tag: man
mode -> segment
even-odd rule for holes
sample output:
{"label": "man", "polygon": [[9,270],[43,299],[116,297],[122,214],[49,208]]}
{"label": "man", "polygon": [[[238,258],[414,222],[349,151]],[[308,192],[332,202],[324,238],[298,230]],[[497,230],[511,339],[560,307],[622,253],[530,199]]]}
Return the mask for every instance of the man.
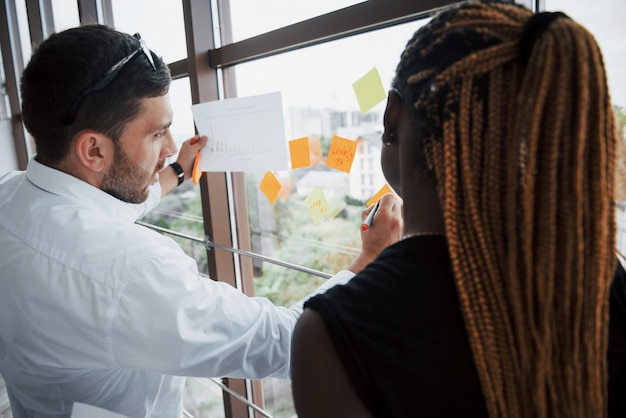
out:
{"label": "man", "polygon": [[[291,331],[302,309],[301,303],[291,308],[275,307],[265,298],[250,298],[228,285],[198,276],[196,263],[169,239],[134,222],[158,203],[159,197],[190,177],[195,153],[206,144],[207,137],[195,137],[183,143],[175,165],[164,167],[165,160],[177,152],[169,130],[172,114],[168,93],[171,78],[166,64],[146,48],[138,35],[132,36],[98,25],[71,29],[51,36],[35,52],[22,77],[23,119],[36,144],[37,152],[25,172],[11,172],[0,179],[0,372],[6,381],[14,417],[70,417],[74,401],[97,406],[131,417],[181,417],[184,376],[260,378],[270,376],[289,378]],[[399,239],[401,229],[401,203],[387,195],[380,204],[374,226],[363,234],[363,250],[347,271],[341,271],[317,291],[349,280],[385,247]]]}

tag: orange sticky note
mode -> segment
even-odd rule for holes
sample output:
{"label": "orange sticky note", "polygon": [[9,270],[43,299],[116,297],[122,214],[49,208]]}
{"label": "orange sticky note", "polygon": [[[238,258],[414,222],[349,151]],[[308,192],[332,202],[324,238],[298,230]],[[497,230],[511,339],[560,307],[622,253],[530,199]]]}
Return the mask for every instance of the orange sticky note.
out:
{"label": "orange sticky note", "polygon": [[314,223],[319,223],[320,221],[328,216],[330,208],[328,202],[322,189],[318,186],[305,199],[305,203],[308,208],[309,212]]}
{"label": "orange sticky note", "polygon": [[358,142],[333,135],[332,141],[326,161],[327,166],[349,173],[355,156],[357,143]]}
{"label": "orange sticky note", "polygon": [[301,138],[289,141],[290,154],[291,156],[292,169],[307,167],[311,165],[309,142],[308,137]]}
{"label": "orange sticky note", "polygon": [[202,171],[198,169],[201,156],[201,152],[197,151],[194,164],[192,171],[192,180],[194,184],[198,184],[199,180],[202,175]]}
{"label": "orange sticky note", "polygon": [[377,68],[374,68],[368,72],[355,82],[352,85],[356,95],[360,108],[361,113],[364,114],[386,98],[386,92],[383,86],[381,78]]}
{"label": "orange sticky note", "polygon": [[367,208],[368,207],[374,204],[384,195],[388,193],[395,193],[390,187],[389,185],[385,184],[366,204]]}
{"label": "orange sticky note", "polygon": [[259,186],[261,190],[273,206],[282,186],[280,182],[273,173],[268,171],[265,174]]}
{"label": "orange sticky note", "polygon": [[281,201],[285,201],[290,194],[293,189],[294,185],[294,182],[290,179],[292,178],[287,177],[280,180],[282,185],[282,186],[278,195],[278,197]]}
{"label": "orange sticky note", "polygon": [[321,146],[320,140],[318,136],[309,137],[310,161],[310,165],[314,166],[317,165],[321,165],[324,163],[324,159]]}

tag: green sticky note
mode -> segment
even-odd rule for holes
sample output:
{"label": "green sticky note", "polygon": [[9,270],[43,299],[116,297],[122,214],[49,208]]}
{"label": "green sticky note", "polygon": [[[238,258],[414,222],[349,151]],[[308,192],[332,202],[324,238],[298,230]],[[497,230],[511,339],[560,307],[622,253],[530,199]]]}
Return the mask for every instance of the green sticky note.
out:
{"label": "green sticky note", "polygon": [[375,67],[351,85],[354,90],[359,104],[361,113],[364,114],[370,110],[386,98],[386,93],[378,70]]}
{"label": "green sticky note", "polygon": [[320,221],[328,216],[330,208],[328,202],[322,189],[318,186],[305,199],[305,203],[308,208],[310,215],[312,219],[315,224],[319,223]]}

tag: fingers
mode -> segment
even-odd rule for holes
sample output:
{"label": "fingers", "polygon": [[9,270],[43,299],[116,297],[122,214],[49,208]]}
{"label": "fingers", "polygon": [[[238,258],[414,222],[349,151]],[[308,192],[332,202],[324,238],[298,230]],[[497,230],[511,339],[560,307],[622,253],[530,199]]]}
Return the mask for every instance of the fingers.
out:
{"label": "fingers", "polygon": [[362,212],[362,220],[365,221],[368,217],[372,211],[375,211],[373,218],[371,218],[373,224],[373,222],[381,210],[385,213],[385,217],[402,217],[402,199],[396,195],[392,193],[387,193],[380,198],[379,201],[373,204],[364,210]]}
{"label": "fingers", "polygon": [[191,178],[193,174],[194,161],[198,153],[208,142],[208,136],[196,135],[183,142],[178,155],[177,161],[183,169],[185,174],[185,179]]}
{"label": "fingers", "polygon": [[209,138],[198,134],[186,141],[184,142],[189,144],[190,145],[194,145],[198,144],[199,149],[203,148],[206,144]]}
{"label": "fingers", "polygon": [[[370,221],[368,228],[361,228],[362,246],[362,258],[366,260],[372,260],[382,250],[400,240],[403,232],[402,201],[399,197],[391,193],[385,195],[379,200],[377,209]],[[363,223],[374,210],[374,205],[363,211],[364,219]]]}

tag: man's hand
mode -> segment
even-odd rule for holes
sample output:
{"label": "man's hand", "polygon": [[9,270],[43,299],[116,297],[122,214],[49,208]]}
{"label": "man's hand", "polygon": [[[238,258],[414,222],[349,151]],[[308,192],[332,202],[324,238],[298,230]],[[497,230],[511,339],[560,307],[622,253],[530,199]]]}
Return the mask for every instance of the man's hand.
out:
{"label": "man's hand", "polygon": [[[195,159],[198,151],[202,149],[206,144],[209,139],[205,136],[196,135],[182,143],[176,162],[180,165],[183,170],[185,180],[191,178]],[[174,170],[167,164],[159,173],[159,181],[161,185],[161,195],[164,196],[178,186],[178,179]]]}
{"label": "man's hand", "polygon": [[[387,247],[397,242],[401,239],[403,231],[403,223],[402,200],[393,194],[389,193],[381,197],[379,206],[374,216],[371,226],[367,229],[361,231],[362,245],[362,251],[356,259],[348,269],[356,274],[377,257],[380,252]],[[363,211],[362,215],[363,221],[373,208],[373,206]]]}
{"label": "man's hand", "polygon": [[186,180],[191,178],[195,159],[198,151],[204,148],[208,140],[207,136],[197,135],[182,143],[176,162],[180,164],[183,169]]}

